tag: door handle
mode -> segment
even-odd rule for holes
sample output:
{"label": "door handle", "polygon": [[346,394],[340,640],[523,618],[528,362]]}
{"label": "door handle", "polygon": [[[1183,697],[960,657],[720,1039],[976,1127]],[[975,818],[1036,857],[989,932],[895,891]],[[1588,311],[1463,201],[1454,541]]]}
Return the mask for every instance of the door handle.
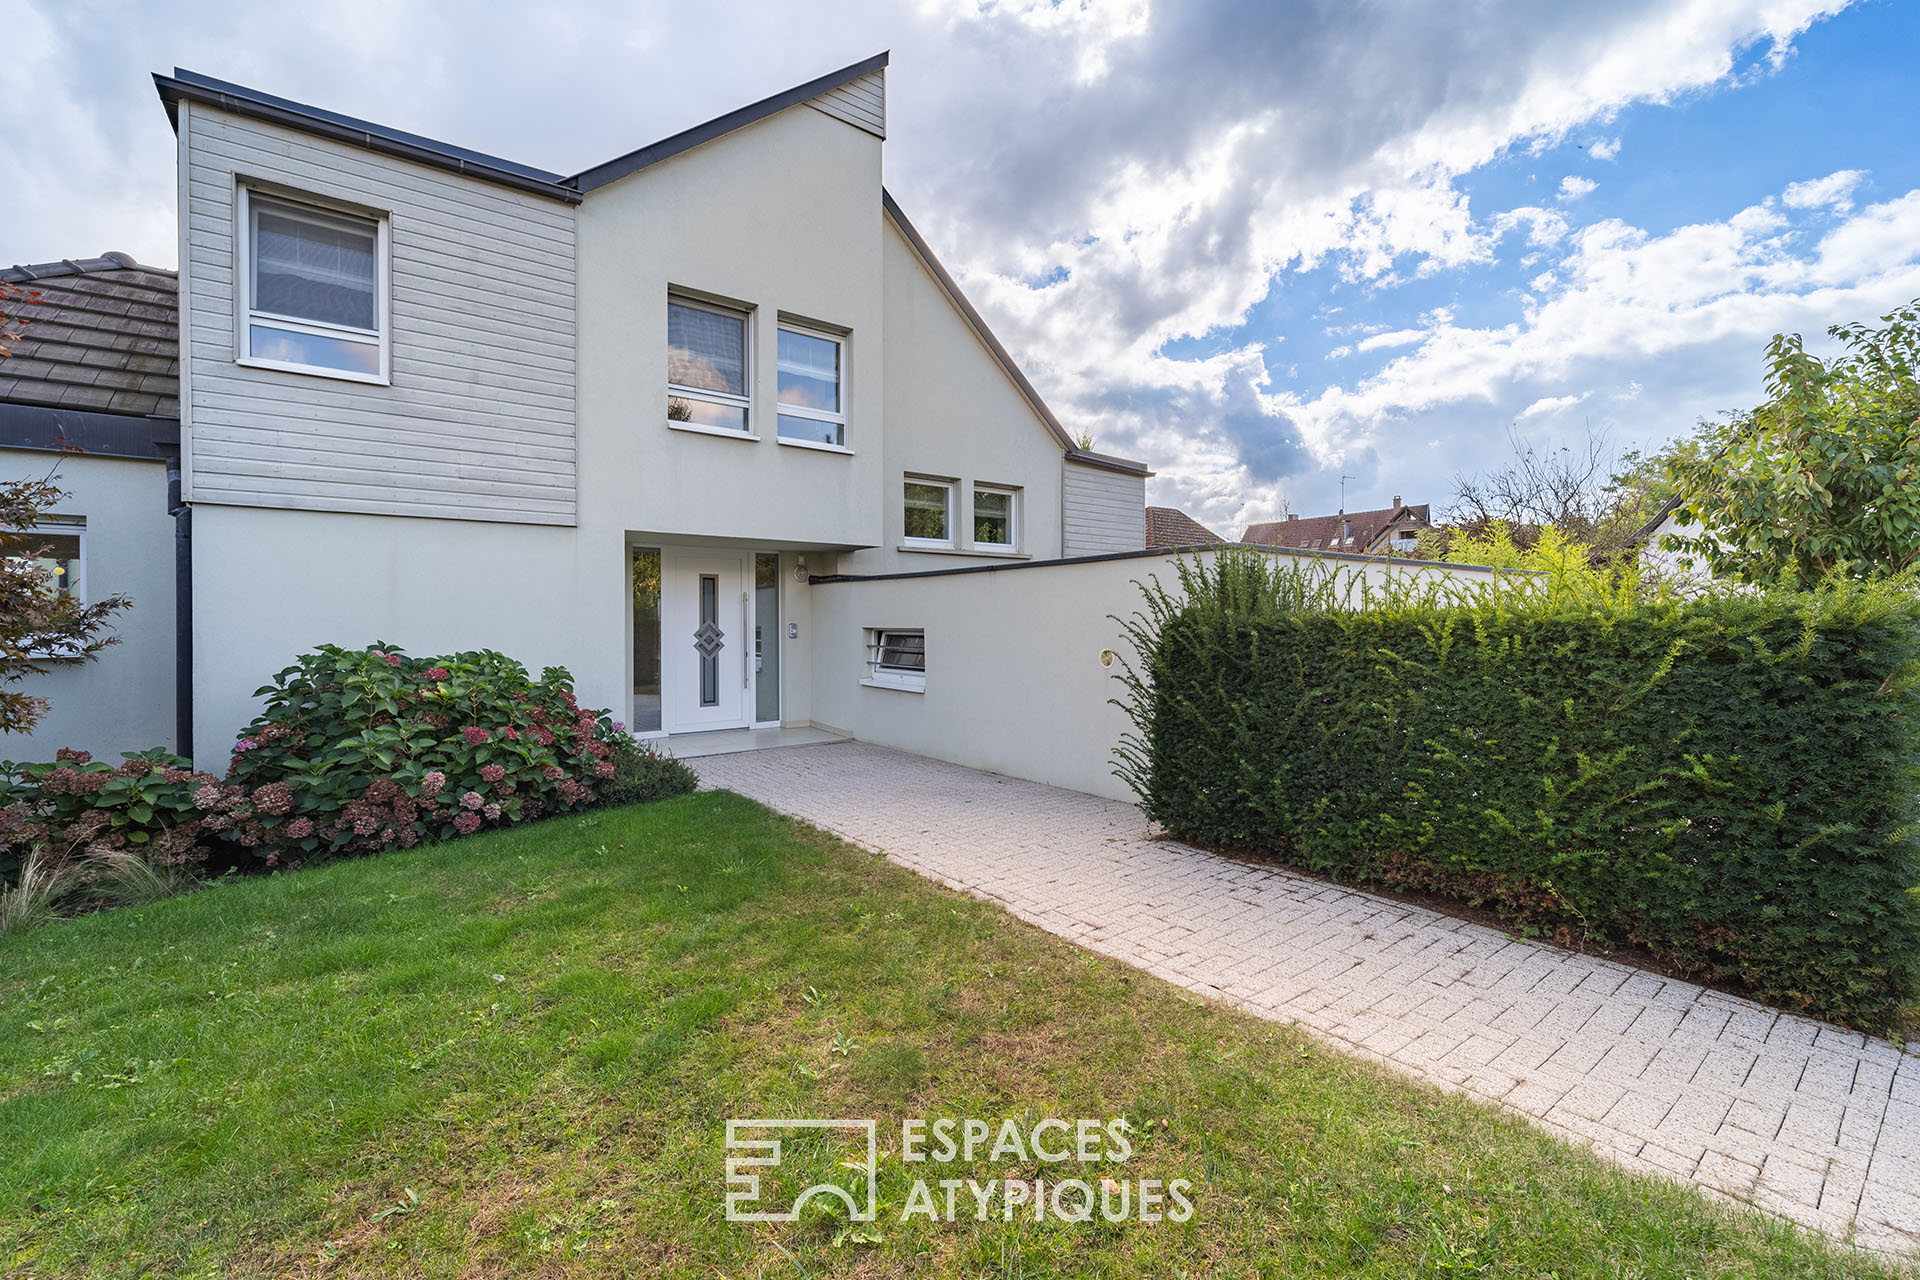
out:
{"label": "door handle", "polygon": [[[741,595],[743,624],[741,633],[744,641],[752,638],[751,614],[751,598],[749,592],[743,591]],[[746,659],[750,646],[747,642],[741,645],[743,656],[743,690],[751,691],[752,673],[752,663]]]}

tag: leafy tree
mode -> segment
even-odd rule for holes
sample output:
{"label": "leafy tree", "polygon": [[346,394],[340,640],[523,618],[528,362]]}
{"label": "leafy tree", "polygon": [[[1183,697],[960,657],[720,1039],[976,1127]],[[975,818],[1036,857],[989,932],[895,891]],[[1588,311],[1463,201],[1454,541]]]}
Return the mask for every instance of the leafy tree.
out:
{"label": "leafy tree", "polygon": [[1423,542],[1422,555],[1468,563],[1447,550],[1456,536],[1483,545],[1498,527],[1520,552],[1533,548],[1547,529],[1558,530],[1563,540],[1581,544],[1597,560],[1611,559],[1634,546],[1637,533],[1672,494],[1672,485],[1665,477],[1664,453],[1646,455],[1634,449],[1615,456],[1604,432],[1588,428],[1584,441],[1543,449],[1516,431],[1510,431],[1511,458],[1494,468],[1455,476],[1453,502],[1447,514],[1447,527]]}
{"label": "leafy tree", "polygon": [[59,587],[43,536],[35,527],[64,494],[49,478],[0,482],[0,732],[29,732],[48,708],[48,700],[10,687],[30,675],[45,673],[50,663],[89,659],[119,638],[106,630],[109,617],[130,604],[123,596],[112,596],[92,604],[81,603]]}
{"label": "leafy tree", "polygon": [[1805,352],[1800,335],[1777,334],[1770,344],[1767,401],[1751,411],[1703,426],[1700,436],[1676,449],[1666,468],[1682,499],[1676,512],[1687,531],[1664,537],[1661,543],[1719,576],[1757,584],[1805,588],[1834,573],[1865,578],[1905,571],[1920,561],[1920,315],[1918,301],[1882,317],[1879,329],[1857,323],[1828,329],[1843,351],[1826,361]]}

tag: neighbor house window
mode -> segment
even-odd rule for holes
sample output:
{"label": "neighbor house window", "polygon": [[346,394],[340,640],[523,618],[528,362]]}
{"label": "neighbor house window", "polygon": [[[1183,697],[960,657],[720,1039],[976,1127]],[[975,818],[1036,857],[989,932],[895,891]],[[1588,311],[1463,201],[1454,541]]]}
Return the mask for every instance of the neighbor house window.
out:
{"label": "neighbor house window", "polygon": [[925,638],[922,630],[880,628],[867,631],[869,677],[861,683],[919,692],[925,689]]}
{"label": "neighbor house window", "polygon": [[746,313],[680,299],[670,299],[668,307],[667,414],[669,426],[747,434],[750,427],[750,399],[748,389],[748,319]]}
{"label": "neighbor house window", "polygon": [[777,428],[780,440],[845,447],[844,341],[831,335],[782,325],[777,336],[778,396]]}
{"label": "neighbor house window", "polygon": [[988,550],[1013,550],[1017,544],[1016,490],[975,485],[973,489],[973,542],[976,548]]}
{"label": "neighbor house window", "polygon": [[904,487],[904,540],[909,545],[927,547],[953,547],[952,515],[953,482],[907,478]]}
{"label": "neighbor house window", "polygon": [[301,204],[240,189],[244,321],[240,349],[243,361],[269,367],[365,381],[387,379],[385,221]]}

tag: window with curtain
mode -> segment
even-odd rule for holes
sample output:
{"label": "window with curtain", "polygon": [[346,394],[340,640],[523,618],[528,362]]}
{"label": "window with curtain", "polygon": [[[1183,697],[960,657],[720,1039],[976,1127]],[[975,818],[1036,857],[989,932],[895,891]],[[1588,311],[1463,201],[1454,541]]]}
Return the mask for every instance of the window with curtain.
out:
{"label": "window with curtain", "polygon": [[378,380],[386,375],[382,257],[383,223],[243,190],[246,256],[245,268],[247,317],[242,354],[249,361],[300,371]]}
{"label": "window with curtain", "polygon": [[747,434],[750,424],[750,397],[748,391],[748,327],[745,313],[679,299],[670,299],[668,307],[668,424]]}

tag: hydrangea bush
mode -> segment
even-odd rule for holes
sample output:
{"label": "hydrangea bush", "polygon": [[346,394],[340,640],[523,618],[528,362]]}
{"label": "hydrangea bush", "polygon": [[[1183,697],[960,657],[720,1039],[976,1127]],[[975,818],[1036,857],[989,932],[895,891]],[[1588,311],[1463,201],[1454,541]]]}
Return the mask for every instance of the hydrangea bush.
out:
{"label": "hydrangea bush", "polygon": [[203,787],[220,785],[213,774],[194,772],[188,761],[158,750],[129,755],[118,766],[94,760],[89,753],[62,748],[51,763],[0,765],[0,887],[12,882],[25,860],[37,854],[55,864],[78,863],[111,852],[134,851],[156,866],[192,872],[205,863],[208,828],[194,797]]}
{"label": "hydrangea bush", "polygon": [[625,741],[625,729],[605,712],[579,707],[565,669],[547,667],[536,681],[519,663],[494,651],[474,651],[427,659],[411,658],[389,644],[359,649],[325,646],[301,657],[255,694],[266,699],[265,709],[238,739],[224,783],[205,785],[193,796],[205,822],[277,866],[319,857],[403,847],[589,806],[614,772],[615,745]]}

